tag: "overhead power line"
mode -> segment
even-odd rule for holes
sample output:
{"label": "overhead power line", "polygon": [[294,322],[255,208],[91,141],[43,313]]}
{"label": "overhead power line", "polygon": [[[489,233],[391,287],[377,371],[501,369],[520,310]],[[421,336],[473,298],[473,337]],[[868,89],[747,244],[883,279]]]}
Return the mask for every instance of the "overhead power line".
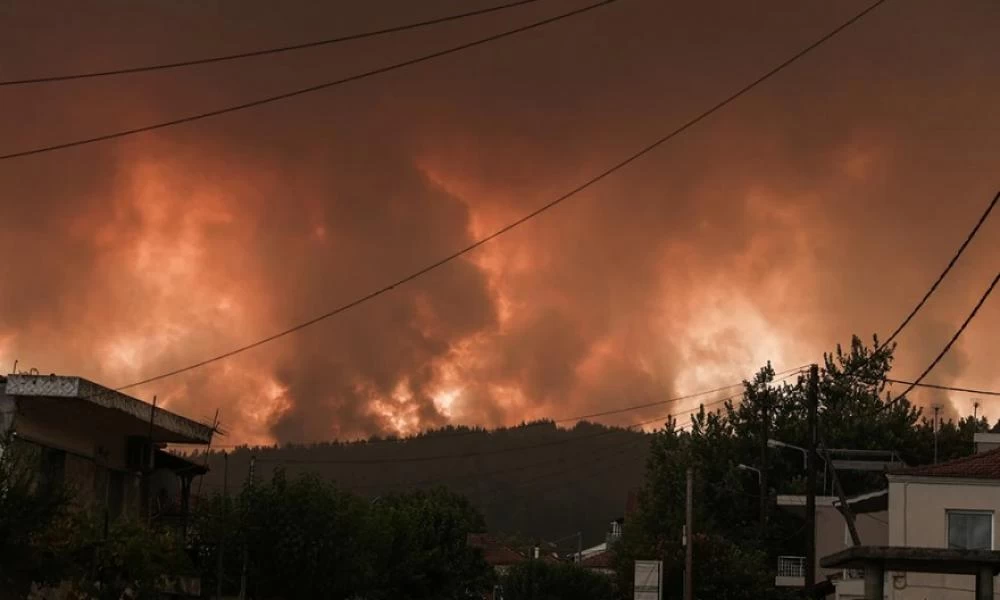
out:
{"label": "overhead power line", "polygon": [[230,113],[241,111],[338,86],[429,61],[564,20],[610,4],[618,0],[602,0],[596,3],[493,35],[407,60],[339,79],[214,110],[115,132],[0,155],[0,161],[50,152],[129,136],[202,120]]}
{"label": "overhead power line", "polygon": [[[120,391],[164,379],[223,360],[299,331],[344,312],[387,293],[399,286],[414,280],[473,251],[481,246],[531,220],[584,191],[641,158],[707,118],[790,66],[861,19],[886,1],[879,0],[779,64],[709,108],[698,114],[658,139],[560,196],[486,236],[432,263],[397,280],[318,316],[256,341],[198,362],[116,388]],[[583,9],[595,8],[599,4]]]}
{"label": "overhead power line", "polygon": [[485,8],[412,23],[358,33],[295,44],[222,55],[172,62],[121,68],[108,70],[45,76],[18,79],[0,80],[0,87],[59,82],[106,77],[188,67],[284,53],[354,41],[407,31],[507,10],[517,7],[537,3],[544,0],[519,0],[517,1]]}
{"label": "overhead power line", "polygon": [[911,381],[888,378],[885,378],[887,382],[926,388],[936,389],[946,391],[960,392],[980,395],[993,396],[1000,396],[1000,391],[982,390],[960,387],[939,385],[935,384],[921,383]]}
{"label": "overhead power line", "polygon": [[907,316],[885,341],[881,344],[877,351],[889,345],[902,331],[922,308],[951,270],[991,213],[1000,198],[1000,191],[998,191],[965,240],[960,246],[947,265],[922,298]]}
{"label": "overhead power line", "polygon": [[[694,398],[719,392],[734,388],[743,386],[744,382],[737,383],[712,389],[643,404],[636,405],[573,417],[555,420],[553,422],[560,423],[594,418],[638,410]],[[781,381],[793,375],[800,373],[807,365],[803,365],[774,374],[777,375],[784,375],[773,380],[775,382]]]}
{"label": "overhead power line", "polygon": [[991,294],[1000,279],[1000,272],[998,272],[986,290],[967,317],[955,333],[942,350],[915,381],[911,382],[907,388],[893,399],[880,406],[879,412],[884,411],[901,400],[916,387],[921,384],[922,380],[931,372],[949,351],[962,334]]}

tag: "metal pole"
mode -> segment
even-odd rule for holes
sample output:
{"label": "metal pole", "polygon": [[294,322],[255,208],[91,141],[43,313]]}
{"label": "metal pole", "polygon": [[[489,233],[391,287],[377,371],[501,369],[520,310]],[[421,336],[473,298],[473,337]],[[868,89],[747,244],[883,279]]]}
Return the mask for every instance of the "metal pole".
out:
{"label": "metal pole", "polygon": [[768,516],[767,512],[769,496],[767,476],[768,468],[768,446],[770,413],[769,408],[769,390],[765,389],[762,398],[762,426],[761,449],[761,466],[758,473],[760,502],[760,536],[763,540],[766,530]]}
{"label": "metal pole", "polygon": [[150,477],[154,468],[155,460],[153,446],[153,437],[155,413],[157,404],[157,396],[154,395],[152,404],[149,424],[148,445],[149,456],[147,464],[144,470],[144,475],[143,488],[145,489],[147,498],[147,523],[151,523],[153,516],[153,500],[154,500]]}
{"label": "metal pole", "polygon": [[685,558],[684,587],[684,600],[693,600],[694,597],[693,592],[693,469],[688,467],[686,473],[686,515],[685,538],[686,553]]}
{"label": "metal pole", "polygon": [[804,584],[807,589],[811,589],[815,585],[816,569],[816,541],[815,536],[816,502],[816,479],[817,473],[816,454],[818,410],[818,365],[811,365],[807,391],[807,425],[808,429],[807,440],[807,487],[806,510],[806,558]]}
{"label": "metal pole", "polygon": [[[211,449],[211,444],[214,438],[214,434],[217,430],[219,425],[219,418],[220,412],[218,408],[213,419],[212,430],[212,434],[209,440],[209,442],[205,450],[204,461],[204,466],[208,468],[209,458],[209,453]],[[201,495],[202,485],[204,478],[204,474],[199,477],[199,484],[197,494],[199,496]]]}
{"label": "metal pole", "polygon": [[[246,600],[247,586],[248,558],[248,543],[246,537],[246,532],[247,524],[244,522],[244,534],[243,561],[240,587],[239,600]],[[249,504],[252,499],[252,492],[254,484],[254,475],[256,456],[252,455],[250,459],[248,482],[247,513],[249,513]]]}
{"label": "metal pole", "polygon": [[223,570],[225,546],[226,528],[228,525],[229,502],[228,504],[228,453],[223,451],[224,465],[224,473],[222,497],[222,521],[220,529],[220,536],[217,560],[217,581],[216,600],[221,600],[223,591]]}
{"label": "metal pole", "polygon": [[582,562],[582,531],[577,532],[577,562],[580,563]]}

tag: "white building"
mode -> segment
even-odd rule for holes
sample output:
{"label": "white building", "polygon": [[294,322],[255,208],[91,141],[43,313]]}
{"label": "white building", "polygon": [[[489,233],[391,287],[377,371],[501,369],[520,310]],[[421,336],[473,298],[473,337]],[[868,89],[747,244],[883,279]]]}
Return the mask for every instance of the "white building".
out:
{"label": "white building", "polygon": [[[995,550],[1000,546],[995,519],[1000,506],[1000,436],[993,434],[976,434],[977,454],[938,464],[905,469],[889,475],[889,546],[908,547]],[[923,600],[927,598],[946,600],[969,600],[976,584],[972,576],[919,573],[891,572],[886,574],[886,597],[891,600]]]}

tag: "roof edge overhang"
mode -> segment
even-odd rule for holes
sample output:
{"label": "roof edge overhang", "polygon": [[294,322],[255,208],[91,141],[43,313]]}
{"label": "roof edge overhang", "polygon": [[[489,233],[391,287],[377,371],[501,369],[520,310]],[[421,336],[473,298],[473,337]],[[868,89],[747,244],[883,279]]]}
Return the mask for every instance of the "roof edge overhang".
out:
{"label": "roof edge overhang", "polygon": [[154,422],[157,432],[157,441],[173,443],[209,444],[214,432],[214,427],[187,418],[160,407],[156,407],[134,397],[75,376],[10,374],[6,377],[5,391],[8,396],[25,398],[36,397],[75,399],[89,403],[96,407],[113,410],[145,423]]}

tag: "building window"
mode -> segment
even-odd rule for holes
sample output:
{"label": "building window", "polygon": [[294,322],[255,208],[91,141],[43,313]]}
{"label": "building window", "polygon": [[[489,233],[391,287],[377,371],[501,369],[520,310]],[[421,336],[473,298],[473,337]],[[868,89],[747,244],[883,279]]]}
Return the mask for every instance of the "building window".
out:
{"label": "building window", "polygon": [[993,511],[969,511],[955,510],[947,512],[948,534],[948,547],[952,549],[969,549],[992,550],[993,543]]}

